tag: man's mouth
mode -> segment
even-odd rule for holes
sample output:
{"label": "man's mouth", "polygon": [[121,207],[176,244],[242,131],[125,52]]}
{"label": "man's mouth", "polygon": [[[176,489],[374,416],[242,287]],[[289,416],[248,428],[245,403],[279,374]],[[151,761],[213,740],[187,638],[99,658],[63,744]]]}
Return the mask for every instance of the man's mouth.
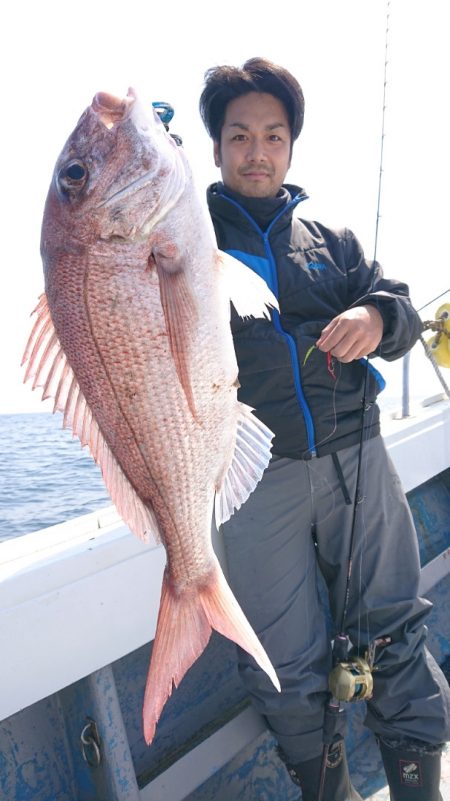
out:
{"label": "man's mouth", "polygon": [[256,178],[262,178],[269,177],[270,173],[266,171],[255,170],[251,170],[243,173],[241,174],[245,177]]}

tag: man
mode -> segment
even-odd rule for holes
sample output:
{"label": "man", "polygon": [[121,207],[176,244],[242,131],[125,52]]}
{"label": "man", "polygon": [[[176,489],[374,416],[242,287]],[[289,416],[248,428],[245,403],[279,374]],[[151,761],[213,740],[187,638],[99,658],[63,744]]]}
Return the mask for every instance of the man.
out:
{"label": "man", "polygon": [[[240,396],[274,432],[272,460],[255,492],[223,528],[230,584],[276,668],[283,689],[279,695],[252,659],[240,650],[239,668],[247,689],[275,735],[293,779],[302,786],[302,801],[316,801],[323,781],[323,801],[347,801],[361,798],[351,785],[343,745],[343,719],[329,705],[328,678],[332,665],[329,629],[318,591],[319,569],[326,582],[335,634],[361,654],[372,648],[374,689],[365,720],[378,738],[393,801],[435,801],[439,800],[440,754],[450,732],[450,703],[447,683],[424,645],[424,619],[431,605],[417,596],[420,566],[416,536],[407,502],[381,439],[376,398],[383,379],[364,357],[378,355],[392,361],[409,351],[421,333],[421,321],[409,302],[407,285],[383,278],[379,264],[366,261],[360,245],[350,230],[333,231],[320,224],[295,218],[296,207],[306,196],[301,188],[283,183],[291,161],[293,144],[302,129],[304,102],[299,82],[284,68],[255,57],[239,68],[224,66],[208,70],[200,102],[201,115],[214,144],[214,158],[224,180],[208,188],[208,202],[219,246],[262,275],[278,298],[281,311],[272,313],[272,320],[231,318],[239,370]],[[415,764],[414,779],[405,767]]]}

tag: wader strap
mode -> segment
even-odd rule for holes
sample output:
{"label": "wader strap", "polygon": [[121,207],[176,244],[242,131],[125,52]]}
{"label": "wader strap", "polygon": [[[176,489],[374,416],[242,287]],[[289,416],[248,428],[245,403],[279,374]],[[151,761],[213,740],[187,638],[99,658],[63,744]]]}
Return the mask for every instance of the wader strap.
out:
{"label": "wader strap", "polygon": [[331,454],[332,458],[336,471],[342,491],[343,495],[346,505],[351,505],[352,502],[345,481],[343,473],[337,452]]}

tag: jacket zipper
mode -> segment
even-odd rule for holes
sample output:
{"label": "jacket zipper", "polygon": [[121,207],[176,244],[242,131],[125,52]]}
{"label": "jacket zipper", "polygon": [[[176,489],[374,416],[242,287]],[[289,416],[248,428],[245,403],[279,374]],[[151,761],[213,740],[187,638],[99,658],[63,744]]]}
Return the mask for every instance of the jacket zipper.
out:
{"label": "jacket zipper", "polygon": [[[279,311],[272,309],[272,316],[275,329],[285,337],[289,348],[296,394],[304,419],[306,428],[308,447],[311,457],[316,457],[317,453],[316,449],[314,424],[310,410],[305,398],[302,387],[300,367],[295,342],[292,336],[282,328]],[[276,265],[269,239],[270,231],[278,220],[288,210],[294,207],[306,197],[298,195],[273,219],[267,230],[263,232],[248,212],[230,197],[223,195],[221,196],[231,203],[243,213],[262,238],[264,243],[264,248],[269,261],[272,279],[272,290],[278,300],[278,285]]]}

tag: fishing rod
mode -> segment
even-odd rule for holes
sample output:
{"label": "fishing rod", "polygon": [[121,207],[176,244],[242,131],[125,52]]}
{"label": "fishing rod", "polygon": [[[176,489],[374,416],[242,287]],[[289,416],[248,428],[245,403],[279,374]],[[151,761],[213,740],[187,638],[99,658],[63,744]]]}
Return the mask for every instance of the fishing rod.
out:
{"label": "fishing rod", "polygon": [[[339,719],[344,713],[343,703],[370,699],[373,691],[373,680],[372,673],[377,648],[389,644],[390,638],[381,638],[369,644],[364,657],[349,655],[350,641],[345,629],[349,603],[358,509],[364,498],[360,496],[365,415],[367,411],[368,361],[366,356],[361,415],[361,430],[357,466],[346,580],[343,609],[339,628],[333,642],[332,651],[332,669],[329,675],[329,696],[324,715],[324,740],[317,801],[322,801],[324,792],[326,771],[330,748],[339,729]],[[385,48],[380,157],[373,261],[376,261],[380,215],[384,154],[386,99],[389,32],[390,0],[387,0],[386,13]]]}
{"label": "fishing rod", "polygon": [[[369,408],[366,401],[368,384],[369,362],[366,356],[366,367],[364,381],[362,403],[361,428],[354,499],[344,602],[340,626],[333,642],[332,655],[332,669],[329,675],[329,699],[325,709],[324,726],[324,744],[317,801],[322,801],[323,796],[328,755],[336,733],[339,729],[338,719],[343,713],[343,703],[370,699],[373,691],[373,673],[377,649],[390,644],[391,637],[382,637],[368,643],[364,657],[349,655],[350,641],[345,629],[349,602],[358,509],[364,499],[360,495],[365,415]],[[450,303],[441,306],[436,313],[435,320],[423,322],[423,331],[430,330],[436,335],[426,343],[422,333],[420,339],[425,351],[448,398],[450,399],[450,390],[438,366],[450,367]],[[387,0],[386,15],[385,49],[380,157],[373,260],[376,262],[379,230],[383,175],[387,82],[389,35],[390,0]],[[450,290],[446,290],[418,309],[419,312],[448,293]],[[359,643],[355,649],[359,653]]]}

